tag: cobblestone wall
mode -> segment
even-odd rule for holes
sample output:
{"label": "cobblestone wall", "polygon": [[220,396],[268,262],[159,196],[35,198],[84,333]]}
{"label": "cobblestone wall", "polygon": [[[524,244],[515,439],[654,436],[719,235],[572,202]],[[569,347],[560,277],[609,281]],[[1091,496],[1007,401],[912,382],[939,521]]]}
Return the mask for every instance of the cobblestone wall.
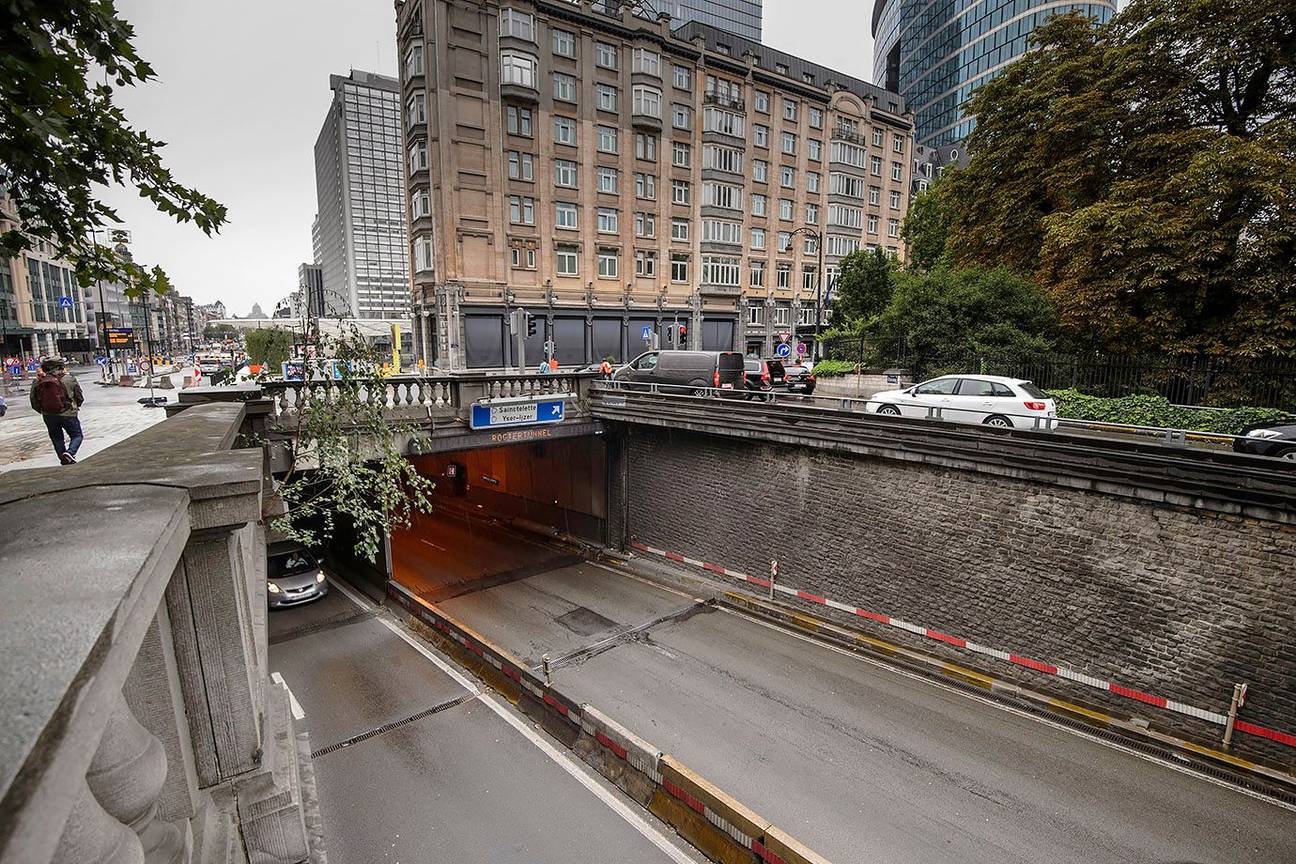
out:
{"label": "cobblestone wall", "polygon": [[[639,541],[755,574],[766,574],[772,557],[780,561],[781,578],[791,585],[959,636],[1207,709],[1226,712],[1234,682],[1250,682],[1250,693],[1241,719],[1290,732],[1296,731],[1296,632],[1292,589],[1296,582],[1296,532],[1290,528],[974,472],[637,426],[624,433],[627,534]],[[1222,728],[1007,663],[976,655],[844,614],[853,625],[1124,716],[1140,716],[1205,741],[1219,741]],[[1296,750],[1242,734],[1237,751],[1296,764]],[[819,614],[841,614],[814,604]]]}

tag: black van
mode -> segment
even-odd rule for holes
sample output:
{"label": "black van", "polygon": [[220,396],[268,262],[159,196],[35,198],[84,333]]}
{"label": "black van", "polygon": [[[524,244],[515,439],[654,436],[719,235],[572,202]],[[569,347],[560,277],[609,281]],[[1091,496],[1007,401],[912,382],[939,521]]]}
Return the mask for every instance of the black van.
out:
{"label": "black van", "polygon": [[691,391],[694,396],[708,396],[708,388],[728,389],[744,391],[744,364],[742,355],[738,352],[720,351],[658,350],[646,352],[615,373],[614,379],[620,381],[697,388]]}

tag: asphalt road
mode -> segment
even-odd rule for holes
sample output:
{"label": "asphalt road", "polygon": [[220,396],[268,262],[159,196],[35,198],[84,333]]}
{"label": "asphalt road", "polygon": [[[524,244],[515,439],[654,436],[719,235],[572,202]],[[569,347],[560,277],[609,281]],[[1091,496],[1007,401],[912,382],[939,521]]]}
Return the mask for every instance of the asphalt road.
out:
{"label": "asphalt road", "polygon": [[[437,592],[442,578],[454,581],[454,596],[439,603],[450,614],[536,665],[547,652],[555,664],[554,681],[567,695],[595,705],[707,777],[835,862],[1175,862],[1179,864],[1275,864],[1296,861],[1296,812],[950,689],[726,612],[694,607],[691,598],[587,563],[538,572],[518,566],[519,550],[530,550],[538,562],[554,554],[542,544],[448,519],[423,526],[424,538],[445,552],[423,556],[405,575],[422,593]],[[482,576],[478,592],[463,583],[466,561]]]}
{"label": "asphalt road", "polygon": [[647,864],[700,862],[704,859],[502,700],[477,691],[475,683],[450,665],[443,667],[396,634],[385,615],[335,589],[323,600],[269,614],[270,669],[281,676],[304,710],[304,723],[311,737],[327,852],[332,862],[456,862],[460,864],[532,864],[607,861]]}

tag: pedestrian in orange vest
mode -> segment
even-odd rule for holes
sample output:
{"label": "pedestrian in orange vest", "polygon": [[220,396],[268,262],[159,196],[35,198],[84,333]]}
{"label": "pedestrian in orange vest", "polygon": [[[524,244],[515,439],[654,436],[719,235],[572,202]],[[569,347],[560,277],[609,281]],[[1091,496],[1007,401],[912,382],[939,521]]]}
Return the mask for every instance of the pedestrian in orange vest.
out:
{"label": "pedestrian in orange vest", "polygon": [[555,357],[550,357],[548,364],[551,373],[557,373],[559,366],[558,362]]}

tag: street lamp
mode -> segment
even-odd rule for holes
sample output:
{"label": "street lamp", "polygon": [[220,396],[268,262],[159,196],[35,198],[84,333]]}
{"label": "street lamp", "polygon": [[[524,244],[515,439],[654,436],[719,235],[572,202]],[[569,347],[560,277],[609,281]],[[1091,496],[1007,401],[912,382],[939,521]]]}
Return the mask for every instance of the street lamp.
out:
{"label": "street lamp", "polygon": [[823,293],[824,285],[824,245],[822,232],[809,226],[802,226],[789,233],[789,240],[799,234],[814,238],[817,251],[817,262],[814,340],[812,347],[812,360],[819,362],[819,337],[822,318]]}

